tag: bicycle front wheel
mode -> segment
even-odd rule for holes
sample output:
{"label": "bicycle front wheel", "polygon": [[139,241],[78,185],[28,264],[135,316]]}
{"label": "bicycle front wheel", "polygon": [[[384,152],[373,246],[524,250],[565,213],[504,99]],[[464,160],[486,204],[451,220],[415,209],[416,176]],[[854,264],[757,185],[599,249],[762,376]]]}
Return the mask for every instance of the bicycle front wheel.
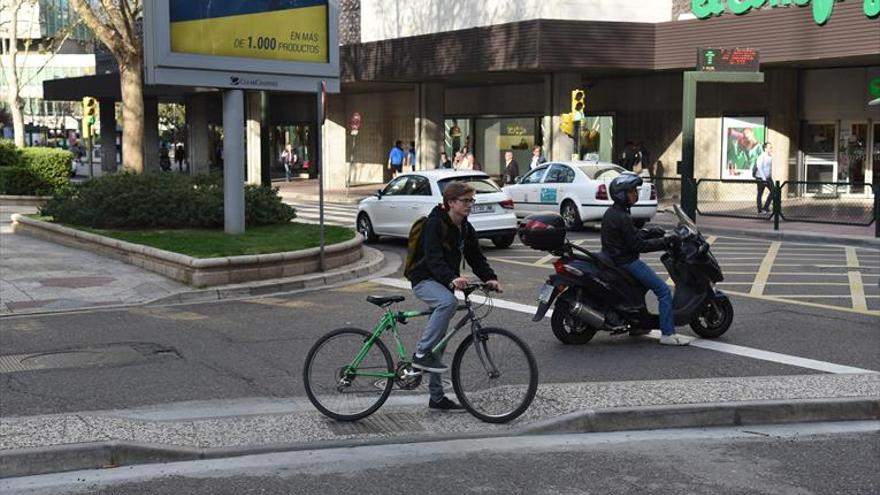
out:
{"label": "bicycle front wheel", "polygon": [[322,413],[336,420],[351,421],[361,419],[375,412],[386,401],[392,390],[395,371],[390,352],[381,340],[376,339],[355,368],[351,365],[371,335],[368,331],[356,328],[341,328],[330,332],[317,341],[310,350],[305,361],[303,375],[305,390],[310,401]]}
{"label": "bicycle front wheel", "polygon": [[473,334],[465,338],[455,353],[452,366],[452,383],[457,396],[467,410],[476,417],[489,423],[505,423],[518,417],[529,407],[536,393],[538,381],[538,371],[535,359],[530,349],[519,337],[505,329],[497,328],[483,328],[475,342]]}

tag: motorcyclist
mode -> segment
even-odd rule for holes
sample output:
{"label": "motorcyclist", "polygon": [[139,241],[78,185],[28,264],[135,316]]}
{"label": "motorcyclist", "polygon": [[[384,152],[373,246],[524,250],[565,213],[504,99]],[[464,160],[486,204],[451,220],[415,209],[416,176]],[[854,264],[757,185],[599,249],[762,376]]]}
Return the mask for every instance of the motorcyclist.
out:
{"label": "motorcyclist", "polygon": [[630,214],[630,207],[638,201],[638,188],[644,183],[640,176],[630,173],[623,173],[612,180],[609,189],[613,204],[604,214],[601,227],[601,237],[602,251],[611,258],[615,265],[621,267],[654,293],[658,299],[661,336],[660,344],[680,346],[689,344],[689,339],[676,334],[671,290],[650,266],[639,259],[639,253],[664,250],[669,243],[678,242],[678,237],[673,234],[666,234],[662,228],[654,226],[643,229],[637,229]]}

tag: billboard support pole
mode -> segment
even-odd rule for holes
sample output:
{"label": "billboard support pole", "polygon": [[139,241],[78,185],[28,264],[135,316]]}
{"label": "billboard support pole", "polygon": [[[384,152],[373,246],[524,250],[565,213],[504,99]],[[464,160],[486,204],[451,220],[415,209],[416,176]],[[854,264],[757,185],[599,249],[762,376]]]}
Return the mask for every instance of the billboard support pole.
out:
{"label": "billboard support pole", "polygon": [[227,234],[241,234],[245,232],[244,199],[244,97],[242,90],[224,90],[223,95],[223,114],[224,204],[224,229]]}

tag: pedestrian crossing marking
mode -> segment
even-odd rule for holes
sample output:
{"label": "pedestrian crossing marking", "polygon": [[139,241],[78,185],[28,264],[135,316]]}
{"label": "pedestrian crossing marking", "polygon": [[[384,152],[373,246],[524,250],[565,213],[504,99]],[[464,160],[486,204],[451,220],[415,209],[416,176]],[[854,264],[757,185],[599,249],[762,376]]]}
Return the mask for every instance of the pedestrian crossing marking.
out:
{"label": "pedestrian crossing marking", "polygon": [[762,295],[767,282],[775,260],[780,248],[781,242],[775,241],[771,243],[770,247],[761,264],[755,277],[754,283],[750,291],[750,295],[754,296],[758,296]]}

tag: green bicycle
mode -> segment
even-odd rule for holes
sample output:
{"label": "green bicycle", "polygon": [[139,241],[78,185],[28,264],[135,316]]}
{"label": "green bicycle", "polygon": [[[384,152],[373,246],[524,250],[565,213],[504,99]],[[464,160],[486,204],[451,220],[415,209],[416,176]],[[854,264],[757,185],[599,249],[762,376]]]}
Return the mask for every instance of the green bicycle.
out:
{"label": "green bicycle", "polygon": [[[365,418],[380,408],[390,395],[394,386],[404,390],[413,390],[421,384],[422,371],[412,368],[409,355],[401,342],[397,324],[406,324],[409,319],[429,315],[432,311],[392,311],[391,305],[405,300],[404,296],[368,296],[367,301],[386,310],[372,333],[358,328],[342,328],[331,331],[319,339],[307,354],[303,374],[305,389],[309,399],[320,412],[336,420],[351,421]],[[470,332],[462,341],[455,352],[451,368],[454,391],[465,409],[481,420],[492,423],[503,423],[518,418],[529,406],[537,393],[538,371],[534,356],[525,342],[510,331],[500,328],[484,327],[479,323],[493,309],[486,284],[474,283],[463,290],[464,302],[457,309],[467,313],[431,351],[439,355],[459,329],[469,326]],[[470,296],[477,289],[484,291],[486,313],[478,316]],[[396,364],[381,337],[389,329],[394,338],[398,359]]]}

